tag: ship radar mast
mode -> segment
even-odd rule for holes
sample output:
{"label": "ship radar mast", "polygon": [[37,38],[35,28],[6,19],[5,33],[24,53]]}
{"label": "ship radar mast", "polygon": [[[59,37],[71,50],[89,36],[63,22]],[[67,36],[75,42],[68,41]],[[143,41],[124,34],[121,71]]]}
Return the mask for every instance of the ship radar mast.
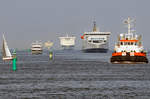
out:
{"label": "ship radar mast", "polygon": [[128,18],[128,19],[123,22],[128,25],[128,37],[130,34],[133,38],[133,31],[131,30],[134,25],[133,26],[133,22],[135,22],[135,20],[129,17]]}
{"label": "ship radar mast", "polygon": [[93,32],[97,32],[96,21],[94,21],[93,24],[94,24],[93,28]]}

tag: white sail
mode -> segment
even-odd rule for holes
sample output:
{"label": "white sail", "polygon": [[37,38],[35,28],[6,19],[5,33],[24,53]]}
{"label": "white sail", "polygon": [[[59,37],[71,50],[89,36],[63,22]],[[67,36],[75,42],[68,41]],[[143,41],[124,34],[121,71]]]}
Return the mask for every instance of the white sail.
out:
{"label": "white sail", "polygon": [[12,59],[12,55],[11,54],[6,41],[4,35],[3,36],[3,47],[2,45],[3,49],[2,47],[3,60],[8,60]]}

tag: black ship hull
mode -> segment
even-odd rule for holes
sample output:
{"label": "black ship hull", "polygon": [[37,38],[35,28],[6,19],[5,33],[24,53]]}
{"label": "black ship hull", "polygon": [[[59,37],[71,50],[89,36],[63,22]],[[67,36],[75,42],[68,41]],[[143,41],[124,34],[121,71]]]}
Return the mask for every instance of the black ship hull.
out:
{"label": "black ship hull", "polygon": [[144,56],[112,56],[110,60],[112,64],[113,63],[148,63],[148,59]]}
{"label": "black ship hull", "polygon": [[89,53],[87,52],[92,53],[107,53],[108,51],[108,49],[100,48],[93,48],[89,49],[83,49],[83,51]]}

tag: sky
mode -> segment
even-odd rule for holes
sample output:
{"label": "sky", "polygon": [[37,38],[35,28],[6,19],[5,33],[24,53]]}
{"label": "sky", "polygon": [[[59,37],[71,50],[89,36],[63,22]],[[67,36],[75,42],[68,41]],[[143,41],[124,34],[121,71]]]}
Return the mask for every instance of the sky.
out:
{"label": "sky", "polygon": [[82,41],[80,37],[84,32],[92,30],[93,22],[96,19],[97,26],[101,32],[111,32],[110,40],[109,45],[111,50],[112,48],[113,50],[115,42],[117,42],[117,35],[123,32],[127,32],[126,26],[124,26],[123,21],[125,19],[129,16],[136,19],[136,30],[137,34],[141,34],[143,42],[144,47],[146,50],[150,50],[150,29],[149,31],[150,25],[150,14],[149,12],[150,8],[149,3],[150,5],[150,0],[0,0],[0,42],[2,42],[2,35],[4,32],[9,47],[12,48],[25,49],[30,48],[33,41],[40,40],[43,42],[50,41],[54,42],[53,49],[60,49],[60,46],[58,37],[68,34],[76,36],[76,44],[75,49],[81,49]]}

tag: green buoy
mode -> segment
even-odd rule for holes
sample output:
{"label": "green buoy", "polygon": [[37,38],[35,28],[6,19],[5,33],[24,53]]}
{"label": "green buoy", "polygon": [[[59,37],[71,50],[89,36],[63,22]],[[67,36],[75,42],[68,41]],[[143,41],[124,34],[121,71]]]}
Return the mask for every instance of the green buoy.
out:
{"label": "green buoy", "polygon": [[16,61],[17,63],[16,51],[14,49],[13,54],[13,60],[12,61],[13,65],[12,70],[15,71],[17,70]]}
{"label": "green buoy", "polygon": [[27,49],[28,52],[31,52],[31,49]]}

